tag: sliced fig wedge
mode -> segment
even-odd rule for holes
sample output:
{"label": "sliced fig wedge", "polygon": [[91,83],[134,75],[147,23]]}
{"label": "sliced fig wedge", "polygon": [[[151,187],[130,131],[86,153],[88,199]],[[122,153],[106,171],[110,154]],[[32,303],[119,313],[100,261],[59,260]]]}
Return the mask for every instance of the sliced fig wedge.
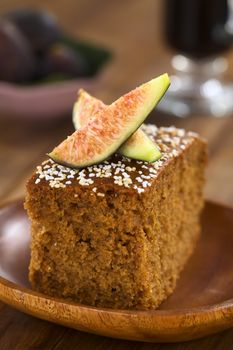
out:
{"label": "sliced fig wedge", "polygon": [[70,167],[79,168],[98,163],[104,160],[117,151],[120,147],[140,126],[165,93],[170,83],[167,73],[160,76],[140,86],[121,97],[113,103],[97,113],[94,117],[90,119],[88,123],[76,131],[53,150],[49,155],[55,162],[66,165]]}
{"label": "sliced fig wedge", "polygon": [[73,123],[76,130],[77,130],[85,126],[90,120],[92,118],[96,116],[106,108],[107,106],[105,103],[91,95],[83,89],[80,89],[78,95],[78,99],[75,103],[73,109]]}
{"label": "sliced fig wedge", "polygon": [[[153,162],[157,160],[162,156],[156,144],[139,128],[116,152],[120,154],[127,157],[150,162]],[[86,125],[90,119],[96,116],[100,112],[104,110],[107,106],[100,100],[88,94],[85,90],[81,89],[79,92],[78,101],[74,104],[73,113],[73,123],[76,130]]]}

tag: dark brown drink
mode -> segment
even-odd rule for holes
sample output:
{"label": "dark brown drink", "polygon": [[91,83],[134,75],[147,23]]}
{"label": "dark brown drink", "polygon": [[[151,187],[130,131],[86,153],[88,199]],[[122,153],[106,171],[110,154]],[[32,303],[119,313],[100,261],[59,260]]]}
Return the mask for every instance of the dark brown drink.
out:
{"label": "dark brown drink", "polygon": [[204,58],[210,56],[217,55],[227,49],[231,46],[232,38],[230,34],[225,29],[230,9],[229,8],[227,0],[165,0],[165,7],[166,39],[170,46],[180,53],[195,58]]}

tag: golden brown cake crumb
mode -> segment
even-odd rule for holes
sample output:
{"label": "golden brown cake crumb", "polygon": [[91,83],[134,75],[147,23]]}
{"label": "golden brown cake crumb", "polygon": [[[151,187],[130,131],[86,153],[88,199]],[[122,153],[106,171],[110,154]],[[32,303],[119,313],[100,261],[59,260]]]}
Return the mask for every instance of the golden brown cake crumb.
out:
{"label": "golden brown cake crumb", "polygon": [[145,309],[156,308],[174,290],[179,274],[193,250],[200,231],[200,213],[203,206],[203,198],[204,170],[206,162],[206,144],[196,134],[172,127],[168,128],[157,128],[152,125],[144,125],[143,130],[159,145],[163,157],[154,163],[138,161],[116,155],[100,164],[79,170],[65,167],[48,160],[40,165],[27,184],[27,193],[25,205],[32,223],[32,240],[31,247],[30,280],[35,289],[49,295],[67,298],[89,305],[129,309]]}

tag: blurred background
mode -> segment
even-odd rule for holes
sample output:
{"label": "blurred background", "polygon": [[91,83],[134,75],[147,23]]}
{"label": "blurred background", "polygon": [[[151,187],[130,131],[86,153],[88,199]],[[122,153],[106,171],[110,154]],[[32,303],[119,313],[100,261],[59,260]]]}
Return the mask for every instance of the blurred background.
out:
{"label": "blurred background", "polygon": [[207,174],[206,197],[233,205],[233,65],[232,32],[233,24],[232,1],[222,0],[126,0],[122,1],[106,0],[42,0],[38,2],[30,0],[1,0],[0,9],[0,204],[23,196],[25,192],[25,183],[35,166],[46,158],[46,153],[73,131],[72,118],[72,105],[76,98],[77,91],[81,86],[108,104],[137,84],[148,80],[166,71],[172,75],[172,84],[166,97],[148,119],[157,125],[173,125],[198,132],[208,140],[210,159]]}

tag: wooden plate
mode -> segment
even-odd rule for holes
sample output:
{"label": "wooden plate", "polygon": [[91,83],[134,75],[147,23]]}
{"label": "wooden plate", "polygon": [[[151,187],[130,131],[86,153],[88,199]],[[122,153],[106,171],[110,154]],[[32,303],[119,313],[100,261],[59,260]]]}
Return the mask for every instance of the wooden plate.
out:
{"label": "wooden plate", "polygon": [[0,210],[0,300],[22,311],[40,318],[80,330],[107,336],[144,341],[173,342],[194,339],[229,328],[233,326],[233,209],[216,204],[207,201],[203,217],[203,233],[196,250],[182,274],[174,294],[165,302],[161,305],[160,309],[152,311],[127,311],[95,308],[45,296],[31,290],[27,277],[29,258],[29,224],[21,202],[17,202]]}

